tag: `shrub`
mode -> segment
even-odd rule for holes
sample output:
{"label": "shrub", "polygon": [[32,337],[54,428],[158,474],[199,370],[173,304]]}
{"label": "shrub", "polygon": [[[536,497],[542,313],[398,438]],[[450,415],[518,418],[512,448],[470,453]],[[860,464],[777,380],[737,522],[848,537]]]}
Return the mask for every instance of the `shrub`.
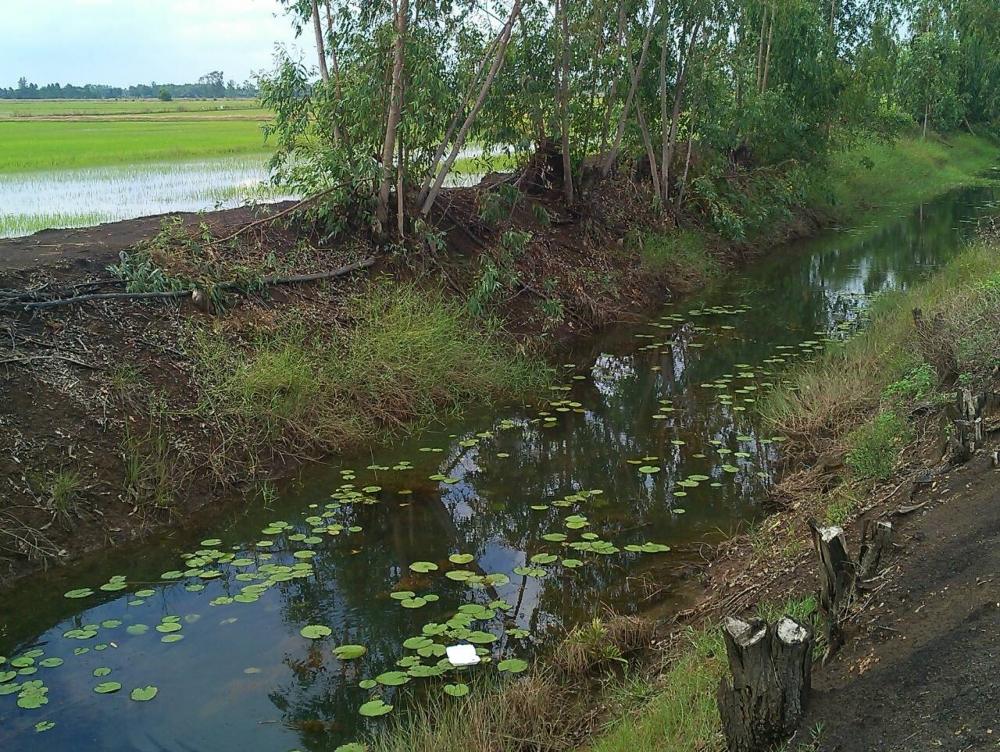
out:
{"label": "shrub", "polygon": [[912,440],[912,430],[907,422],[892,411],[885,411],[847,436],[849,449],[846,460],[854,476],[860,480],[886,480],[891,476],[900,449]]}

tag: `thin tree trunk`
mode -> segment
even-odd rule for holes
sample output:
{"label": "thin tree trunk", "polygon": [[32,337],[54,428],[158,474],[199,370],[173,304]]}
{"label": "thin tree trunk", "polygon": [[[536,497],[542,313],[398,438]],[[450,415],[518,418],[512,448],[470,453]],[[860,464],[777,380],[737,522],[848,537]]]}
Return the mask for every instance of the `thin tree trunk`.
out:
{"label": "thin tree trunk", "polygon": [[605,157],[601,172],[602,176],[606,177],[617,160],[629,112],[631,111],[633,102],[640,77],[645,64],[649,43],[656,20],[655,7],[650,7],[650,16],[643,39],[639,60],[633,70],[631,76],[630,84],[624,107],[618,121],[615,137],[610,150]]}
{"label": "thin tree trunk", "polygon": [[655,196],[658,202],[662,202],[662,196],[659,181],[659,176],[655,153],[646,121],[638,101],[635,101],[635,108],[640,129],[643,141],[649,162],[649,168]]}
{"label": "thin tree trunk", "polygon": [[669,172],[674,156],[680,111],[683,99],[683,92],[692,57],[694,52],[695,44],[702,21],[698,21],[692,29],[686,52],[682,46],[679,53],[684,54],[683,59],[679,59],[679,71],[675,91],[667,149],[663,170],[664,178],[662,187],[664,200],[664,208],[668,205],[670,193]]}
{"label": "thin tree trunk", "polygon": [[425,217],[429,215],[442,184],[463,147],[469,131],[484,103],[490,88],[503,63],[513,27],[521,12],[522,0],[515,0],[509,16],[501,32],[495,56],[488,74],[483,83],[476,101],[457,134],[449,156],[438,170],[433,184],[421,208],[421,215]]}
{"label": "thin tree trunk", "polygon": [[420,192],[418,196],[417,205],[422,206],[426,198],[436,174],[435,170],[445,154],[457,127],[462,114],[468,106],[476,87],[480,82],[480,78],[486,66],[487,61],[493,56],[496,45],[499,40],[499,36],[489,44],[475,71],[465,95],[453,114],[446,132],[434,155],[430,166],[423,179]]}
{"label": "thin tree trunk", "polygon": [[[600,154],[605,153],[608,147],[608,141],[610,134],[610,123],[613,104],[617,94],[617,88],[619,76],[616,75],[612,80],[608,92],[602,128],[602,132]],[[620,1],[618,11],[618,22],[616,36],[616,49],[620,52],[624,46],[625,20],[624,3]]]}
{"label": "thin tree trunk", "polygon": [[925,103],[925,111],[923,120],[922,137],[923,140],[926,140],[927,130],[928,130],[929,108],[930,110],[929,103]]}
{"label": "thin tree trunk", "polygon": [[[324,0],[325,11],[327,27],[326,34],[326,38],[329,45],[329,52],[333,69],[333,76],[335,87],[335,92],[336,100],[339,104],[343,98],[340,72],[336,47],[334,40],[334,28],[330,0]],[[335,141],[339,143],[343,140],[343,135],[336,120],[335,119],[333,128]]]}
{"label": "thin tree trunk", "polygon": [[756,67],[755,88],[759,93],[761,89],[761,85],[766,32],[767,28],[768,7],[766,4],[763,9],[761,28],[759,38]]}
{"label": "thin tree trunk", "polygon": [[768,37],[761,84],[761,92],[766,91],[767,87],[769,71],[769,67],[773,37],[775,12],[772,8],[768,33]]}
{"label": "thin tree trunk", "polygon": [[556,0],[557,10],[561,16],[561,71],[559,77],[559,94],[561,129],[563,177],[563,186],[564,194],[567,205],[572,205],[574,201],[574,189],[570,148],[568,102],[569,98],[569,36],[568,13],[566,6],[567,0]]}
{"label": "thin tree trunk", "polygon": [[661,126],[661,140],[660,173],[657,181],[664,185],[668,177],[666,165],[667,165],[668,124],[666,78],[666,63],[668,47],[667,23],[665,22],[659,65],[659,91]]}
{"label": "thin tree trunk", "polygon": [[675,200],[675,214],[679,214],[680,212],[688,178],[693,142],[693,138],[694,116],[692,115],[689,131],[684,170],[682,176],[677,196]]}
{"label": "thin tree trunk", "polygon": [[396,6],[395,33],[393,56],[393,65],[389,107],[381,157],[382,161],[378,201],[376,208],[376,219],[379,225],[378,230],[380,234],[386,232],[393,157],[402,107],[402,83],[408,16],[408,0],[399,0]]}
{"label": "thin tree trunk", "polygon": [[324,84],[329,83],[329,72],[327,66],[325,47],[318,3],[318,0],[312,0],[311,4],[312,16],[320,73]]}
{"label": "thin tree trunk", "polygon": [[396,191],[397,215],[397,232],[400,239],[404,238],[404,196],[405,162],[404,145],[402,139],[399,139],[398,146]]}

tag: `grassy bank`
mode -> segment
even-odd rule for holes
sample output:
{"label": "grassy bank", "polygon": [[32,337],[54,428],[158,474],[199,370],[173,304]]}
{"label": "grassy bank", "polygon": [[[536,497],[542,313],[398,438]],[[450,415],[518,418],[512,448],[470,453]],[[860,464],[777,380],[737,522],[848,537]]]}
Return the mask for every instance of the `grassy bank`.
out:
{"label": "grassy bank", "polygon": [[378,280],[350,298],[335,320],[308,320],[297,314],[281,315],[240,342],[203,329],[193,330],[192,338],[199,402],[196,412],[207,421],[214,421],[233,443],[253,456],[276,452],[333,451],[455,415],[468,405],[484,403],[500,398],[538,394],[548,384],[549,372],[543,361],[532,356],[494,325],[472,321],[460,305],[447,299],[440,291]]}
{"label": "grassy bank", "polygon": [[676,282],[679,289],[693,289],[719,276],[725,267],[718,260],[736,244],[754,249],[768,246],[786,237],[809,234],[816,225],[836,223],[860,225],[895,208],[909,207],[955,188],[985,183],[984,172],[997,165],[1000,147],[989,139],[958,133],[946,138],[906,135],[891,143],[866,139],[835,155],[825,168],[817,166],[806,172],[793,168],[781,175],[769,176],[758,183],[744,186],[745,192],[737,195],[717,194],[705,199],[700,224],[663,231],[634,230],[627,239],[648,271]]}

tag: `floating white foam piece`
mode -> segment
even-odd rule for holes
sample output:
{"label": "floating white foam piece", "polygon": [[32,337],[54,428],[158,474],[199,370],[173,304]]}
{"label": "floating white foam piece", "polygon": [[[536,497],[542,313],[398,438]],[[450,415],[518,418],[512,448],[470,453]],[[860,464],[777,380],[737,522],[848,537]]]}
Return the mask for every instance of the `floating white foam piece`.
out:
{"label": "floating white foam piece", "polygon": [[471,644],[461,644],[446,647],[446,654],[449,662],[456,667],[475,665],[481,662],[480,656],[476,652],[475,646]]}

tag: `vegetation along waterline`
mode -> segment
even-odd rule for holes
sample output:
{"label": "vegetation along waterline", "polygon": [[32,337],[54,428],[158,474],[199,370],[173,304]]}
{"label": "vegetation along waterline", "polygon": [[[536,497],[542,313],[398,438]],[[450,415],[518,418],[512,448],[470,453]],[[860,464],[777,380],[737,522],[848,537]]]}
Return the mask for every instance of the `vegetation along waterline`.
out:
{"label": "vegetation along waterline", "polygon": [[[722,672],[716,616],[785,610],[816,626],[825,655],[848,642],[849,625],[884,586],[860,576],[861,598],[837,610],[826,588],[813,600],[798,529],[807,510],[846,520],[890,493],[853,505],[851,483],[872,484],[897,472],[891,452],[931,430],[936,400],[892,403],[932,380],[925,365],[962,367],[970,390],[985,383],[978,350],[941,354],[946,315],[917,318],[927,362],[903,362],[882,390],[857,390],[866,419],[817,439],[794,426],[837,416],[817,399],[801,410],[790,387],[831,351],[848,353],[880,294],[911,291],[956,256],[996,206],[995,166],[1000,62],[996,3],[974,0],[861,4],[655,1],[638,6],[513,0],[484,7],[294,1],[278,5],[307,47],[277,45],[274,66],[254,81],[262,122],[163,108],[179,91],[163,86],[146,113],[106,113],[97,159],[115,158],[113,126],[131,130],[136,158],[165,149],[177,128],[262,126],[270,186],[296,201],[45,233],[0,243],[0,314],[3,318],[0,547],[9,576],[0,639],[0,737],[23,747],[131,749],[539,749],[660,745],[664,723],[676,747],[720,747],[705,691]],[[94,115],[35,114],[38,133],[56,125],[53,154],[93,159],[58,146]],[[913,481],[913,494],[950,475],[954,452]],[[969,396],[952,445],[969,447]],[[176,16],[186,31],[209,6],[195,3]],[[683,621],[692,631],[659,631],[650,616]],[[3,97],[35,98],[26,77]],[[107,10],[103,3],[76,14],[81,25]],[[657,730],[631,722],[652,707]],[[27,139],[20,174],[38,162]],[[813,242],[782,244],[839,225]],[[122,24],[154,12],[136,5]],[[218,192],[236,189],[216,172]],[[664,695],[665,681],[691,681]]]}

